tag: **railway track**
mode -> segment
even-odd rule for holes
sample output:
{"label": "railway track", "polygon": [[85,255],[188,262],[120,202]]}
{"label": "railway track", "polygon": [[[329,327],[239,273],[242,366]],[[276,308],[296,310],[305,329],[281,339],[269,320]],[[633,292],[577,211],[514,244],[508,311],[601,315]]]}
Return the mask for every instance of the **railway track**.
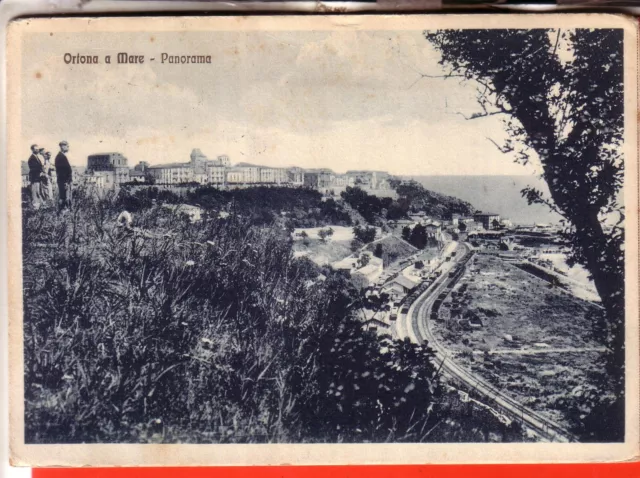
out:
{"label": "railway track", "polygon": [[436,340],[431,331],[429,322],[433,313],[437,314],[442,300],[442,293],[446,297],[462,275],[464,266],[470,257],[470,248],[466,245],[460,243],[453,273],[443,275],[414,301],[406,316],[406,334],[412,342],[420,344],[427,342],[434,351],[443,372],[469,389],[474,390],[486,400],[491,402],[493,407],[498,410],[511,420],[518,421],[538,435],[544,440],[558,442],[573,442],[578,440],[559,425],[551,420],[522,405],[484,380],[457,364],[448,354],[446,349]]}

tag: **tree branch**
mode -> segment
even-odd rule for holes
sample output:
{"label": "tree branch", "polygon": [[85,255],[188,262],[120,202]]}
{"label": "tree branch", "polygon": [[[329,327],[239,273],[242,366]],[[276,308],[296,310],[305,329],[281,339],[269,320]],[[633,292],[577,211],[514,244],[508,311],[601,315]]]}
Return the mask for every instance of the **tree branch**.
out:
{"label": "tree branch", "polygon": [[485,138],[495,145],[498,150],[504,154],[506,154],[513,151],[513,149],[512,147],[502,146],[498,145],[495,141],[488,137]]}

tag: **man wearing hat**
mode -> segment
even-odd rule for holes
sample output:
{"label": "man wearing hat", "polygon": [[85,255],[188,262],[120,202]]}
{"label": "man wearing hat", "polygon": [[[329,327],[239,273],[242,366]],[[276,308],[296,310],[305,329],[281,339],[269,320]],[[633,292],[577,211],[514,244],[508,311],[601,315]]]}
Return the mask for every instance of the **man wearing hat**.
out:
{"label": "man wearing hat", "polygon": [[44,177],[44,166],[39,156],[39,147],[34,143],[31,147],[32,153],[28,160],[29,174],[29,178],[32,200],[32,204],[34,208],[38,209],[44,200],[42,192],[42,181]]}
{"label": "man wearing hat", "polygon": [[59,144],[60,150],[55,159],[56,174],[59,191],[60,209],[65,209],[71,206],[72,198],[72,170],[66,154],[69,150],[69,145],[67,141],[61,141]]}

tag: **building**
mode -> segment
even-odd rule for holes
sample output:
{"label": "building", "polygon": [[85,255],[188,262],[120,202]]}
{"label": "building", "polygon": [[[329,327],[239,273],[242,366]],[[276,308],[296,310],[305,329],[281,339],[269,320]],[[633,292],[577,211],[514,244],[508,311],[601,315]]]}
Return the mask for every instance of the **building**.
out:
{"label": "building", "polygon": [[202,171],[194,172],[193,177],[193,181],[199,184],[203,185],[207,184],[208,179],[208,175],[205,169]]}
{"label": "building", "polygon": [[203,173],[205,172],[208,159],[201,151],[200,149],[196,148],[190,153],[191,166],[195,173]]}
{"label": "building", "polygon": [[248,184],[255,184],[260,182],[261,174],[261,168],[257,166],[249,165],[251,166],[244,166],[240,168],[243,174],[243,183]]}
{"label": "building", "polygon": [[382,171],[373,171],[372,184],[373,188],[378,189],[390,189],[390,185],[389,181],[391,177],[388,172]]}
{"label": "building", "polygon": [[369,171],[359,171],[351,170],[347,171],[345,176],[347,176],[349,185],[353,186],[357,186],[367,188],[371,188],[373,180],[373,172]]}
{"label": "building", "polygon": [[403,297],[417,287],[418,284],[413,281],[402,274],[398,274],[397,277],[383,286],[383,291],[391,296],[394,300]]}
{"label": "building", "polygon": [[223,186],[226,184],[227,168],[221,165],[208,164],[206,169],[207,175],[207,183],[218,186]]}
{"label": "building", "polygon": [[286,169],[280,168],[260,168],[260,182],[267,184],[284,184],[290,182],[288,173]]}
{"label": "building", "polygon": [[21,170],[22,186],[23,188],[28,187],[30,183],[29,180],[29,169],[28,165],[26,161],[21,161]]}
{"label": "building", "polygon": [[306,170],[304,177],[304,186],[312,188],[327,188],[332,186],[335,176],[333,172],[329,169],[318,169],[314,170]]}
{"label": "building", "polygon": [[135,171],[143,172],[144,173],[150,166],[148,162],[146,161],[140,161],[134,168]]}
{"label": "building", "polygon": [[435,222],[425,225],[426,233],[428,238],[434,238],[438,239],[439,238],[442,231],[441,225],[438,222]]}
{"label": "building", "polygon": [[225,183],[230,184],[240,184],[244,183],[244,171],[240,168],[229,168],[226,171]]}
{"label": "building", "polygon": [[179,184],[193,182],[195,178],[194,171],[190,162],[188,163],[172,163],[150,166],[149,171],[157,184]]}
{"label": "building", "polygon": [[104,153],[89,155],[87,161],[87,172],[91,173],[96,172],[113,172],[114,185],[126,183],[130,181],[128,161],[121,153],[114,152],[116,153]]}
{"label": "building", "polygon": [[119,166],[119,167],[114,168],[114,174],[115,184],[122,184],[130,182],[130,170],[127,166],[123,167]]}
{"label": "building", "polygon": [[297,167],[293,167],[288,169],[289,182],[294,186],[303,186],[305,182],[305,171],[301,168]]}
{"label": "building", "polygon": [[72,183],[75,184],[81,184],[83,183],[85,179],[85,175],[87,171],[85,167],[79,166],[71,166],[72,172]]}
{"label": "building", "polygon": [[351,272],[357,269],[358,261],[358,257],[349,256],[338,261],[331,263],[331,267],[335,270],[343,270]]}
{"label": "building", "polygon": [[97,189],[113,189],[116,183],[115,180],[115,171],[88,171],[84,177],[86,185],[93,187]]}
{"label": "building", "polygon": [[499,226],[500,220],[500,215],[493,213],[487,213],[479,212],[474,214],[474,221],[483,224],[484,229],[488,230],[498,228],[494,224],[494,220]]}
{"label": "building", "polygon": [[101,154],[88,155],[87,171],[113,171],[117,168],[128,167],[128,160],[120,153],[99,153]]}
{"label": "building", "polygon": [[146,181],[146,177],[144,172],[135,169],[130,171],[130,182],[141,183],[147,182]]}
{"label": "building", "polygon": [[230,166],[230,159],[228,155],[225,154],[217,156],[217,160],[218,164],[223,166],[228,167]]}
{"label": "building", "polygon": [[383,272],[383,260],[375,256],[371,253],[369,253],[369,263],[365,266],[361,268],[356,270],[353,274],[361,277],[367,285],[371,285],[376,283],[381,276]]}
{"label": "building", "polygon": [[345,174],[340,174],[342,175],[336,175],[334,181],[335,186],[342,187],[344,187],[352,185],[349,181],[350,181],[349,177]]}
{"label": "building", "polygon": [[409,218],[414,221],[418,223],[424,223],[429,219],[424,211],[420,211],[413,213],[413,212],[408,214]]}

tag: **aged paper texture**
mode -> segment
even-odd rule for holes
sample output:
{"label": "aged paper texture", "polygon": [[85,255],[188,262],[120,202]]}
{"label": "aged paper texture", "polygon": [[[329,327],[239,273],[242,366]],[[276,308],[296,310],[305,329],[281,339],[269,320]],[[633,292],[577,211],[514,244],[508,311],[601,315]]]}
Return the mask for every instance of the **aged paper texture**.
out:
{"label": "aged paper texture", "polygon": [[8,250],[12,460],[15,465],[52,466],[467,463],[613,461],[634,460],[638,452],[638,306],[637,33],[635,20],[613,15],[346,15],[342,16],[169,17],[21,19],[10,24],[8,34]]}

